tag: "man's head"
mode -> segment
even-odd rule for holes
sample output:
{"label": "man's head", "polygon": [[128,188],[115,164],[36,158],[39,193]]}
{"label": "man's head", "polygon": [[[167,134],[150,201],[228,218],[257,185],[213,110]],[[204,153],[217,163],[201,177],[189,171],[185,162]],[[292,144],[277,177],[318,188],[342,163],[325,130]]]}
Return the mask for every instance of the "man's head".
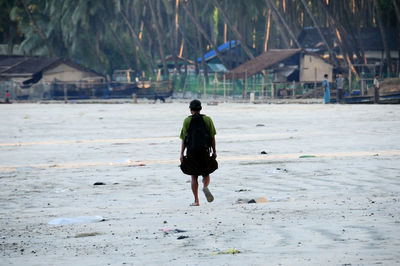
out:
{"label": "man's head", "polygon": [[191,101],[189,106],[190,110],[194,112],[198,112],[202,109],[201,102],[198,100],[196,99]]}
{"label": "man's head", "polygon": [[328,74],[326,74],[325,73],[324,78],[328,78]]}

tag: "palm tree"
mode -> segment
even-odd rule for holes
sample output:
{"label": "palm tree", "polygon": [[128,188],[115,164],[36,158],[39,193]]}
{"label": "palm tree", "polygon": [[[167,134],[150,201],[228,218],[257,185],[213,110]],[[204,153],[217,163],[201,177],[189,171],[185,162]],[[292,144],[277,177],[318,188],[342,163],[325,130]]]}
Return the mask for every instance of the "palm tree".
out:
{"label": "palm tree", "polygon": [[384,51],[386,55],[387,69],[387,73],[389,74],[391,70],[390,68],[391,66],[391,61],[390,50],[388,45],[386,33],[384,27],[382,20],[382,12],[380,4],[378,1],[379,0],[374,0],[374,4],[376,11],[376,18],[380,32],[382,40],[383,45],[384,47]]}
{"label": "palm tree", "polygon": [[249,58],[253,59],[254,57],[252,53],[250,51],[247,46],[247,41],[246,43],[242,36],[231,21],[225,11],[218,2],[217,0],[211,0],[221,13],[223,17],[225,22],[228,26],[233,32],[238,40],[241,42],[242,46],[243,49]]}
{"label": "palm tree", "polygon": [[55,56],[55,53],[52,46],[50,44],[47,37],[46,36],[43,32],[41,28],[36,21],[32,14],[30,9],[27,4],[25,0],[21,0],[21,4],[22,3],[26,13],[28,15],[30,22],[33,26],[35,29],[35,30],[39,35],[42,40],[45,44],[51,56]]}
{"label": "palm tree", "polygon": [[14,44],[21,42],[21,37],[17,30],[18,26],[17,22],[11,19],[10,15],[13,9],[13,7],[17,5],[17,0],[11,1],[4,0],[0,0],[0,43],[7,43],[7,54],[13,54]]}

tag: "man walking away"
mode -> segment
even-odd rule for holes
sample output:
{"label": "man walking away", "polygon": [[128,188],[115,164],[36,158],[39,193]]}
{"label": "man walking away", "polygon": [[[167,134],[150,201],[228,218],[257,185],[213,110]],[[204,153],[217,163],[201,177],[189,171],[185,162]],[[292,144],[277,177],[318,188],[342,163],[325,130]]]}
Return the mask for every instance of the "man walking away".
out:
{"label": "man walking away", "polygon": [[380,75],[376,74],[373,82],[374,88],[374,102],[375,104],[379,103],[379,91],[380,85],[379,80],[379,76]]}
{"label": "man walking away", "polygon": [[10,95],[8,90],[6,90],[5,97],[5,103],[10,103],[9,99]]}
{"label": "man walking away", "polygon": [[336,78],[337,95],[337,103],[342,103],[344,92],[344,81],[343,74],[341,73],[339,73],[339,75],[337,79]]}
{"label": "man walking away", "polygon": [[325,104],[330,103],[330,91],[328,79],[328,74],[325,74],[324,77],[322,84],[322,86],[324,93],[324,100]]}
{"label": "man walking away", "polygon": [[[208,202],[212,202],[214,198],[208,188],[210,181],[210,173],[214,172],[218,167],[216,159],[216,144],[215,139],[216,131],[212,119],[205,115],[200,115],[201,103],[199,100],[192,100],[189,107],[192,115],[187,117],[184,121],[180,136],[182,141],[180,157],[181,165],[181,170],[186,174],[191,175],[191,186],[194,197],[194,203],[190,206],[199,206],[198,187],[198,177],[200,174],[203,178],[203,190]],[[185,148],[186,150],[186,156],[184,156]],[[210,154],[211,150],[212,148],[212,157]]]}

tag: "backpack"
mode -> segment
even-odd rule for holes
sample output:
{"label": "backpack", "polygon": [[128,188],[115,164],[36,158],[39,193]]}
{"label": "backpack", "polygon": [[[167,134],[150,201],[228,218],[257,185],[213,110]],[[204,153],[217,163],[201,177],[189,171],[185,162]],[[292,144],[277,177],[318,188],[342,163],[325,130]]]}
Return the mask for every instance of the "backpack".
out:
{"label": "backpack", "polygon": [[189,128],[185,137],[185,143],[188,150],[193,151],[203,151],[208,149],[211,145],[211,141],[210,136],[207,130],[203,117],[203,115],[197,114],[193,114],[192,117],[189,127]]}

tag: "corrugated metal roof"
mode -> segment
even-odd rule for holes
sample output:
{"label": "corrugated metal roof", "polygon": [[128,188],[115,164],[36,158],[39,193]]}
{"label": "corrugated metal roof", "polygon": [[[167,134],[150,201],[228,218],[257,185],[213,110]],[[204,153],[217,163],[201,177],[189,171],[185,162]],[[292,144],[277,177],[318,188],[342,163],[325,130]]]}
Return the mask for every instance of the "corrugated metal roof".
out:
{"label": "corrugated metal roof", "polygon": [[[217,48],[219,52],[223,52],[225,51],[233,48],[240,44],[240,42],[239,41],[231,40],[233,41],[229,41],[221,45]],[[216,56],[217,56],[215,49],[210,51],[204,55],[204,60],[207,62]],[[199,63],[201,62],[202,58],[200,57],[197,59]]]}
{"label": "corrugated metal roof", "polygon": [[248,61],[234,69],[230,71],[226,74],[226,78],[231,79],[242,79],[247,78],[260,72],[300,52],[302,49],[286,49],[284,50],[271,50],[264,53],[253,59]]}

